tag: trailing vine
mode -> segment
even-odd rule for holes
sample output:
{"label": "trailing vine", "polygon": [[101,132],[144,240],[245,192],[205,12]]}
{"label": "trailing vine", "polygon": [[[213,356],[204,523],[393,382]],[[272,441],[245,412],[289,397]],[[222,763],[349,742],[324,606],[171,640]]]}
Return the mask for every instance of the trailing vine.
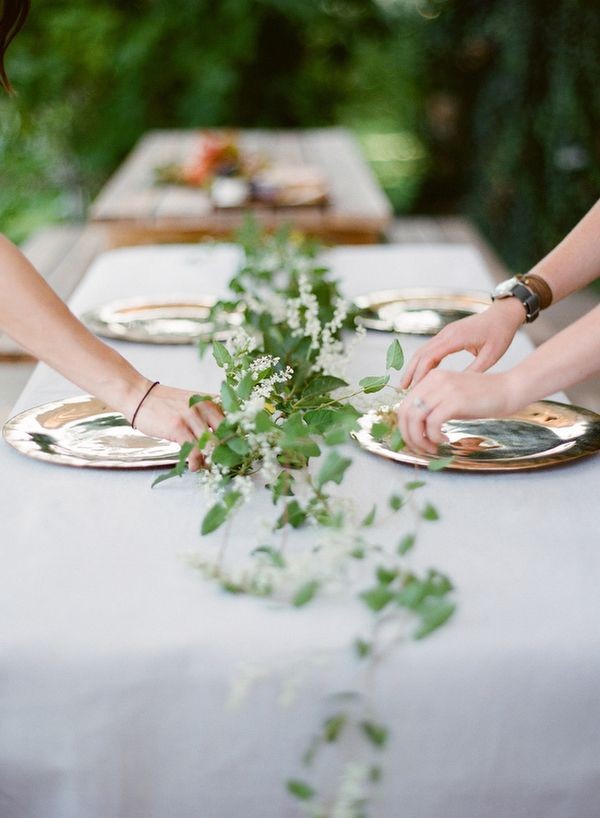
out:
{"label": "trailing vine", "polygon": [[[210,502],[200,528],[204,536],[223,528],[221,544],[193,558],[194,566],[229,593],[253,595],[302,609],[321,595],[342,593],[347,601],[367,608],[372,614],[370,630],[355,637],[349,647],[356,659],[359,680],[353,688],[326,696],[331,707],[302,758],[303,772],[287,780],[288,792],[311,818],[365,818],[384,765],[382,759],[392,729],[376,711],[372,693],[375,675],[385,658],[406,638],[423,639],[449,620],[455,610],[452,581],[434,568],[418,574],[410,566],[409,553],[415,548],[420,525],[438,521],[440,512],[430,503],[419,499],[425,484],[420,478],[406,481],[402,492],[387,497],[385,512],[375,506],[361,518],[353,501],[338,490],[353,462],[346,448],[368,403],[382,408],[380,421],[373,426],[373,434],[397,452],[404,445],[392,411],[400,396],[390,383],[390,373],[401,369],[405,360],[397,338],[388,346],[384,374],[366,375],[356,385],[347,381],[346,370],[352,350],[364,334],[329,270],[320,263],[316,246],[286,231],[272,237],[262,236],[250,224],[241,238],[245,259],[229,284],[231,298],[214,305],[212,319],[219,326],[232,311],[243,313],[243,323],[226,342],[201,343],[201,354],[210,350],[223,375],[219,398],[226,416],[217,429],[206,431],[195,444],[207,459],[201,480]],[[274,512],[266,536],[255,543],[248,562],[227,559],[228,530],[235,515],[261,484],[270,492]],[[351,748],[351,759],[342,765],[337,783],[320,793],[312,780],[324,747],[339,743]],[[372,535],[385,516],[407,513],[413,522],[397,542],[380,545]],[[182,447],[179,465],[154,483],[182,475],[193,443]],[[289,530],[309,529],[301,547],[288,548]],[[431,471],[443,468],[449,461],[440,459],[429,464]],[[214,398],[196,394],[190,403]]]}

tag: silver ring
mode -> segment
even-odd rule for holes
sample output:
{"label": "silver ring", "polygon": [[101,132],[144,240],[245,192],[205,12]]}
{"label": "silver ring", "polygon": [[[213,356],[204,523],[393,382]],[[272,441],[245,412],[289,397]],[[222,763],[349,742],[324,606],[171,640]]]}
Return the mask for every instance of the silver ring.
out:
{"label": "silver ring", "polygon": [[418,397],[414,399],[413,404],[415,407],[422,411],[426,411],[427,409],[427,404],[419,397]]}

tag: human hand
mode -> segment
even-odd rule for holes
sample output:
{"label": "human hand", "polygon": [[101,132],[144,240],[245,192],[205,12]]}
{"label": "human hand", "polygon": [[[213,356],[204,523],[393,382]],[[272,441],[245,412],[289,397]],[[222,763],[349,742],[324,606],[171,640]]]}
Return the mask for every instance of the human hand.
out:
{"label": "human hand", "polygon": [[[195,443],[208,427],[214,430],[224,418],[221,408],[211,401],[202,401],[189,408],[189,401],[194,392],[161,385],[157,385],[143,402],[136,419],[136,428],[148,435],[173,441],[182,445],[187,442]],[[194,448],[190,454],[188,464],[191,471],[196,471],[204,466],[204,456],[198,448]]]}
{"label": "human hand", "polygon": [[500,417],[508,415],[520,408],[522,401],[514,372],[483,374],[475,372],[451,372],[436,370],[428,373],[410,392],[398,407],[398,419],[402,436],[407,447],[414,453],[436,455],[438,445],[447,440],[441,429],[443,423],[451,419],[473,419],[485,417]]}
{"label": "human hand", "polygon": [[474,315],[448,325],[418,350],[409,363],[401,381],[401,388],[406,389],[417,384],[448,355],[465,350],[476,356],[467,369],[476,372],[483,372],[496,363],[508,348],[518,328],[525,319],[525,312],[520,302],[515,297],[497,301],[482,313]]}

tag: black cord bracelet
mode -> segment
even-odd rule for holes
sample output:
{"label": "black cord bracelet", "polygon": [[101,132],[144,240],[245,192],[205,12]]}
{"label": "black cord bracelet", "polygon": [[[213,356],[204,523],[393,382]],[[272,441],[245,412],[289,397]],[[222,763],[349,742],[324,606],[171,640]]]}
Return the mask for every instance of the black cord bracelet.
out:
{"label": "black cord bracelet", "polygon": [[155,381],[149,388],[140,401],[135,411],[131,422],[131,426],[135,429],[135,422],[138,414],[144,402],[149,395],[152,390],[158,385],[160,385],[160,381]]}

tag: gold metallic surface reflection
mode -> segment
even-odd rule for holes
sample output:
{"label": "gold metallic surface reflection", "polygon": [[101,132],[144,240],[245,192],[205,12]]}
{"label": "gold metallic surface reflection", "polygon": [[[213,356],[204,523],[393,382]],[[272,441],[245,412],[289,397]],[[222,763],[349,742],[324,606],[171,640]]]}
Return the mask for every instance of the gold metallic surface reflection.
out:
{"label": "gold metallic surface reflection", "polygon": [[210,310],[217,301],[213,296],[178,296],[174,298],[164,298],[159,300],[147,297],[112,302],[84,313],[82,317],[83,322],[95,333],[104,337],[141,343],[164,344],[193,344],[199,340],[226,339],[231,332],[231,328],[240,324],[242,319],[241,314],[236,312],[224,316],[222,324],[215,326],[210,320]]}
{"label": "gold metallic surface reflection", "polygon": [[[438,457],[454,457],[453,462],[446,468],[460,471],[476,471],[487,472],[516,471],[553,466],[596,453],[600,448],[600,415],[582,408],[551,401],[539,401],[511,417],[498,419],[451,420],[442,428],[450,441],[440,447]],[[390,420],[390,415],[385,416],[371,411],[359,420],[359,430],[354,435],[357,442],[366,450],[384,458],[411,465],[425,465],[437,458],[416,454],[406,449],[397,452],[391,451],[385,444],[374,439],[371,430],[374,423],[381,420]]]}
{"label": "gold metallic surface reflection", "polygon": [[455,292],[444,289],[432,288],[408,288],[410,289],[378,291],[355,298],[355,304],[359,311],[358,322],[368,329],[406,334],[434,335],[448,324],[472,314],[481,312],[491,304],[489,296],[484,292],[475,291]]}
{"label": "gold metallic surface reflection", "polygon": [[19,452],[33,458],[58,464],[82,467],[125,469],[153,468],[173,465],[178,461],[180,446],[169,441],[148,437],[132,428],[126,419],[97,399],[89,395],[55,402],[30,409],[14,417],[5,424],[3,431],[4,439]]}

